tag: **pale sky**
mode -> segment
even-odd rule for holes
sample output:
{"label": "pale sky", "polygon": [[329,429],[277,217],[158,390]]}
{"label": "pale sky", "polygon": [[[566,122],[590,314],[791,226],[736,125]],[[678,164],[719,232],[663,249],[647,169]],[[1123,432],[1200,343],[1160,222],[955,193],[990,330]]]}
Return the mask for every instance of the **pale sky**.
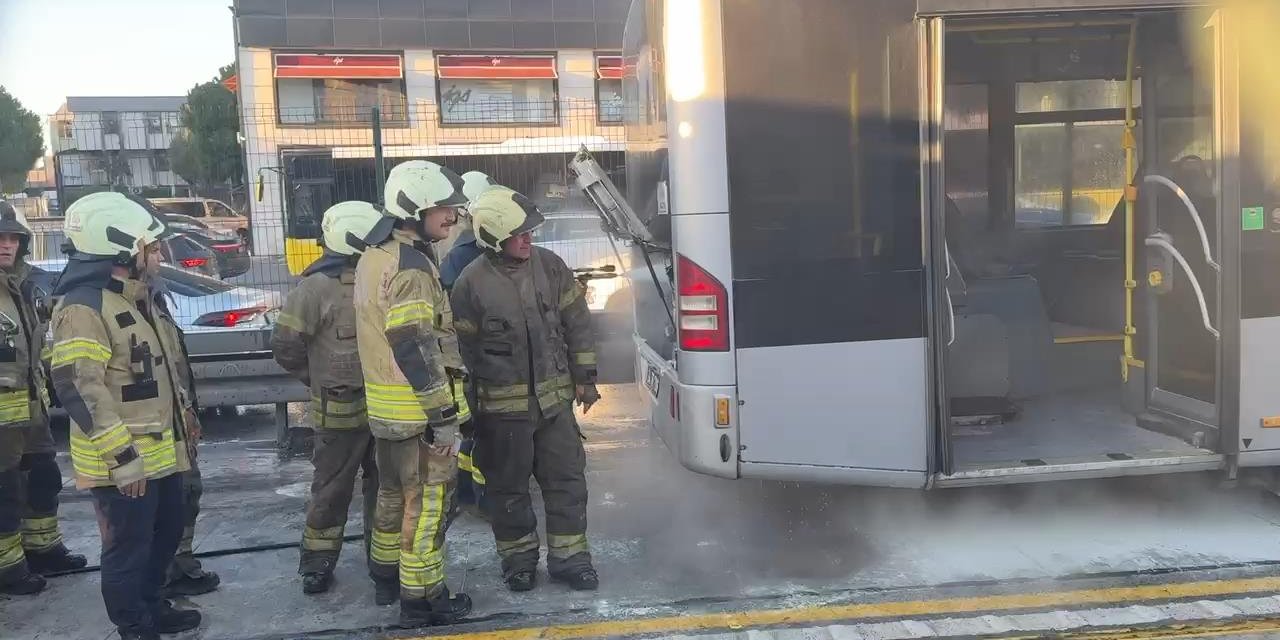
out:
{"label": "pale sky", "polygon": [[235,53],[230,0],[0,0],[0,83],[25,106],[38,114],[51,114],[61,106],[67,96],[120,96],[185,95],[193,85],[214,78],[220,66],[233,62]]}

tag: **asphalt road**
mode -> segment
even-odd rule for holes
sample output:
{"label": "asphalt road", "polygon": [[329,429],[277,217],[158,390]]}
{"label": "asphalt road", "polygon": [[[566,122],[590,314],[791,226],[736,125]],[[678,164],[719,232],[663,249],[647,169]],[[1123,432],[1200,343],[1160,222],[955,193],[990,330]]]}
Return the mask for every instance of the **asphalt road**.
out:
{"label": "asphalt road", "polygon": [[[603,585],[596,594],[580,594],[546,582],[531,594],[514,595],[502,588],[491,536],[484,522],[463,516],[449,532],[449,582],[475,598],[474,622],[448,630],[469,638],[714,637],[942,637],[945,630],[1012,619],[1031,637],[1085,630],[1075,620],[1143,621],[1148,636],[1162,623],[1239,624],[1239,619],[1267,615],[1266,602],[1276,590],[1280,547],[1280,500],[1249,490],[1221,490],[1210,477],[1192,476],[924,492],[721,480],[686,472],[651,435],[632,386],[606,386],[604,401],[580,420],[587,438],[590,534]],[[306,460],[280,461],[272,446],[271,413],[265,408],[248,408],[234,415],[208,416],[200,453],[206,488],[195,544],[225,584],[216,592],[178,604],[205,612],[206,624],[185,638],[246,639],[406,635],[392,628],[396,609],[374,607],[358,544],[348,543],[338,567],[336,589],[318,598],[301,595],[293,545],[299,539],[310,474]],[[109,636],[95,572],[56,578],[43,598],[0,599],[0,638],[99,640]],[[98,539],[89,496],[67,488],[61,517],[69,545],[97,562]],[[1187,602],[1211,602],[1188,609],[1159,609]],[[358,531],[358,510],[353,509],[348,531]],[[1240,633],[1264,633],[1255,627],[1232,627]],[[891,628],[856,626],[887,623],[901,623]]]}

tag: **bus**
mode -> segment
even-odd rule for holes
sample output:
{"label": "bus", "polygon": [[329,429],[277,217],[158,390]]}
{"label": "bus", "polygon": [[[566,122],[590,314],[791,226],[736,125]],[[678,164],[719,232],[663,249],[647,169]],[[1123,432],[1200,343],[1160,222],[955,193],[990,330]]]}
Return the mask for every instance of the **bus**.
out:
{"label": "bus", "polygon": [[1242,468],[1280,465],[1280,396],[1271,385],[1280,361],[1280,125],[1270,107],[1280,95],[1266,61],[1280,59],[1270,34],[1280,23],[1276,2],[1222,6],[1188,0],[634,0],[624,31],[625,190],[600,182],[585,154],[573,163],[578,179],[626,248],[635,304],[636,375],[654,429],[684,467],[712,476],[918,488],[1208,471],[1235,478]]}

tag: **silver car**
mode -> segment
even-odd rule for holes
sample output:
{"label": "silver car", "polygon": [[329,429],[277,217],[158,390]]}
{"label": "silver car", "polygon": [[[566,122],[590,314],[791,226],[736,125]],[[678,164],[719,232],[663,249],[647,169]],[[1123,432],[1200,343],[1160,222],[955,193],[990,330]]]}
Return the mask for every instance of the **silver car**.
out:
{"label": "silver car", "polygon": [[[168,292],[174,319],[184,332],[206,332],[228,329],[269,328],[280,306],[281,296],[278,292],[240,286],[166,265],[161,265],[159,275]],[[54,282],[65,267],[67,260],[37,260],[31,264],[46,273],[32,275],[38,285],[47,291],[52,291]]]}

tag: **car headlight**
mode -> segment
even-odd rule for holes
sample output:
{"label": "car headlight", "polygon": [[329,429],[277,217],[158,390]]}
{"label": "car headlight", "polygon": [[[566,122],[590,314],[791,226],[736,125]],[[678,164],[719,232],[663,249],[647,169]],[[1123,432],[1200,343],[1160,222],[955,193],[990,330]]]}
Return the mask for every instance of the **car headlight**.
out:
{"label": "car headlight", "polygon": [[609,298],[618,288],[617,278],[606,278],[602,279],[589,280],[587,283],[587,289],[585,295],[588,307],[591,311],[604,311]]}

